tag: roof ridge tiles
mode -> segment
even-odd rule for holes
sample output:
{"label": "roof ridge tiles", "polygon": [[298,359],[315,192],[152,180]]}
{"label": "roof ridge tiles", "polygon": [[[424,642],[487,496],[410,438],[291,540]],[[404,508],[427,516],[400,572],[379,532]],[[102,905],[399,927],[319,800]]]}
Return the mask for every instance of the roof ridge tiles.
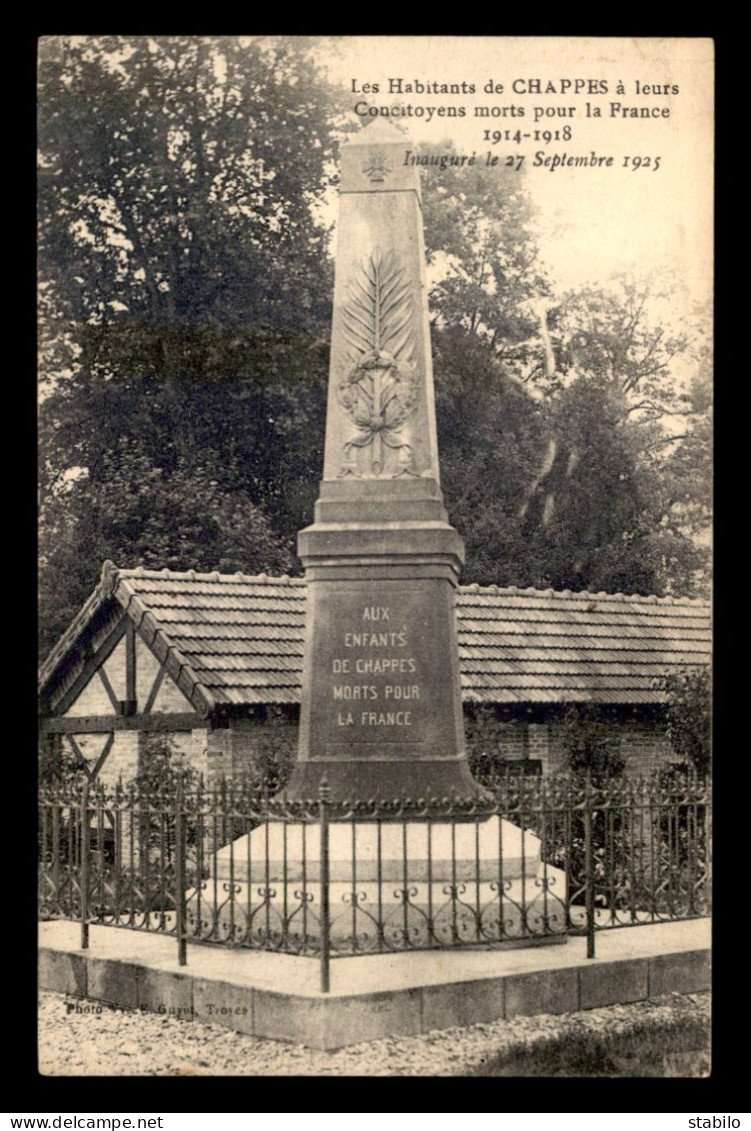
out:
{"label": "roof ridge tiles", "polygon": [[513,586],[497,586],[491,585],[483,586],[473,583],[468,585],[459,585],[459,592],[495,593],[508,596],[529,595],[587,601],[600,600],[640,603],[644,604],[687,605],[698,607],[706,607],[710,603],[707,599],[700,597],[686,597],[669,594],[661,597],[654,594],[646,594],[600,591],[596,592],[587,590],[575,591],[568,589],[559,590],[551,588],[541,589],[531,586],[524,588]]}
{"label": "roof ridge tiles", "polygon": [[[669,594],[661,597],[654,594],[647,595],[634,593],[564,589],[510,586],[501,586],[496,584],[484,585],[475,582],[458,586],[461,593],[485,593],[510,596],[529,595],[544,597],[561,597],[567,600],[601,600],[652,604],[705,606],[710,602],[700,597],[686,597]],[[203,573],[190,569],[186,571],[175,571],[164,568],[160,570],[150,570],[143,567],[119,569],[110,562],[105,564],[122,579],[133,577],[158,579],[168,577],[175,580],[214,581],[225,583],[297,586],[306,585],[305,577],[292,577],[288,575],[246,574],[241,571],[233,573],[222,573],[217,570]]]}
{"label": "roof ridge tiles", "polygon": [[276,576],[264,574],[245,574],[240,571],[233,573],[222,573],[216,570],[207,572],[199,572],[193,569],[182,571],[171,570],[167,568],[151,570],[139,567],[124,569],[116,569],[117,577],[127,580],[131,578],[148,578],[159,579],[168,578],[172,580],[211,581],[226,583],[284,585],[296,585],[305,584],[305,578],[292,577],[286,574]]}

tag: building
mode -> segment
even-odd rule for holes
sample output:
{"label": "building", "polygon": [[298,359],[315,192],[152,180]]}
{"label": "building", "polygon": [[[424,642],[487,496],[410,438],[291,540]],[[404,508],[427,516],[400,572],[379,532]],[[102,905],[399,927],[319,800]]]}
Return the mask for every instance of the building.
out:
{"label": "building", "polygon": [[[106,561],[99,584],[39,670],[43,742],[59,745],[84,763],[91,778],[106,782],[132,779],[143,769],[155,735],[168,736],[186,765],[212,779],[252,770],[271,748],[293,757],[300,695],[306,592],[304,579],[118,569]],[[698,600],[471,586],[458,588],[457,613],[462,693],[470,734],[480,735],[493,759],[547,774],[563,767],[563,713],[572,704],[594,704],[601,710],[626,761],[627,773],[643,774],[675,759],[666,737],[660,676],[687,666],[708,665],[711,650],[709,605]]]}

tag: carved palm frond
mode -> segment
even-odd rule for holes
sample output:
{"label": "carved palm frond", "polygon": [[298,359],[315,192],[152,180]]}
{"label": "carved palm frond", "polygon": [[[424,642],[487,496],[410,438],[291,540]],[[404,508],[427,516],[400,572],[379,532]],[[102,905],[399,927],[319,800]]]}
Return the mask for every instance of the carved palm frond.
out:
{"label": "carved palm frond", "polygon": [[384,253],[376,248],[364,261],[349,282],[349,297],[342,310],[342,327],[344,339],[355,352],[352,356],[381,352],[389,353],[395,359],[409,360],[413,351],[414,310],[411,287],[405,279],[405,270],[391,251]]}

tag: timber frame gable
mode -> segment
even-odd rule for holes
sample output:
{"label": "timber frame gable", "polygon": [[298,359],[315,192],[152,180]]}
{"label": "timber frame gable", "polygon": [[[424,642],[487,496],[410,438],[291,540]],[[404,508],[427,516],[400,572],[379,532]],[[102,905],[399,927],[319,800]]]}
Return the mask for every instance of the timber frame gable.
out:
{"label": "timber frame gable", "polygon": [[[81,734],[122,730],[179,731],[207,725],[216,706],[213,696],[201,683],[184,656],[113,564],[109,561],[104,563],[99,584],[41,667],[39,686],[42,709],[41,730],[43,734]],[[66,714],[94,680],[105,692],[110,711],[70,716]],[[153,711],[166,677],[172,681],[193,711]],[[140,702],[137,695],[139,638],[159,665]],[[106,670],[105,663],[123,641],[125,650],[125,677],[124,698],[120,698]]]}

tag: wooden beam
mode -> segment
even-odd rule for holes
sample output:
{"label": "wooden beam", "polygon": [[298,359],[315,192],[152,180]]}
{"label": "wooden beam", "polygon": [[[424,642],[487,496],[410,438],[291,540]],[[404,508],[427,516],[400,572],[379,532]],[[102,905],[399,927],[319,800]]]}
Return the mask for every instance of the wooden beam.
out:
{"label": "wooden beam", "polygon": [[52,708],[58,716],[65,713],[100,667],[116,647],[126,630],[125,625],[127,619],[124,614],[123,617],[114,628],[97,651],[86,661],[82,670],[62,697],[58,701],[53,701]]}
{"label": "wooden beam", "polygon": [[143,714],[149,714],[151,711],[155,702],[163,681],[166,675],[166,668],[162,665],[158,671],[149,693],[148,698],[143,710]]}
{"label": "wooden beam", "polygon": [[132,702],[136,701],[136,662],[135,633],[132,621],[129,618],[126,627],[126,692],[125,697],[127,701]]}
{"label": "wooden beam", "polygon": [[110,700],[111,705],[116,712],[119,710],[119,702],[109,679],[103,666],[100,666],[97,670],[97,672]]}
{"label": "wooden beam", "polygon": [[75,754],[80,761],[83,769],[90,783],[94,782],[94,776],[90,769],[87,761],[73,735],[69,733],[66,737]]}
{"label": "wooden beam", "polygon": [[41,734],[53,734],[57,733],[69,735],[124,730],[167,731],[189,731],[195,729],[206,729],[210,724],[198,714],[189,713],[156,714],[129,716],[88,716],[42,719],[40,723]]}
{"label": "wooden beam", "polygon": [[115,739],[115,735],[113,731],[109,735],[92,771],[92,779],[96,779],[104,764],[109,754]]}
{"label": "wooden beam", "polygon": [[[108,737],[103,749],[100,754],[92,771],[89,766],[73,735],[69,734],[65,736],[76,754],[82,763],[82,767],[87,777],[90,784],[94,784],[96,778],[103,766],[114,742],[115,735],[112,732]],[[114,830],[116,824],[114,816],[111,810],[105,810],[105,815]]]}

